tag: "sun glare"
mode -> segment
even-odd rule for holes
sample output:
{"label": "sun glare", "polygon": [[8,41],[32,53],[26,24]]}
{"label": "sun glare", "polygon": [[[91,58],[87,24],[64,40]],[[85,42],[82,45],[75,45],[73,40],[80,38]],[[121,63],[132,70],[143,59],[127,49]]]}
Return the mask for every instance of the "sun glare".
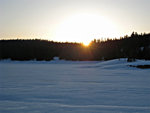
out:
{"label": "sun glare", "polygon": [[62,41],[62,42],[66,41],[71,42],[83,42],[84,45],[89,45],[89,42],[95,38],[108,37],[112,36],[112,37],[117,33],[116,30],[116,29],[113,23],[105,18],[99,15],[89,14],[77,14],[72,16],[71,16],[61,23],[58,27],[56,31],[54,36],[54,40],[58,41]]}
{"label": "sun glare", "polygon": [[84,41],[82,44],[86,47],[88,47],[90,44],[90,42],[88,41]]}

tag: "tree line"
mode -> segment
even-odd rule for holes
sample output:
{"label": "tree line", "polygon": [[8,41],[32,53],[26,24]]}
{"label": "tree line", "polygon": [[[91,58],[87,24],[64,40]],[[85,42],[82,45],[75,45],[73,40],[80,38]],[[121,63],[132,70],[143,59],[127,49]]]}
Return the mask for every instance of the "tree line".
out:
{"label": "tree line", "polygon": [[90,44],[88,47],[83,46],[83,44],[79,43],[59,42],[50,41],[46,40],[35,39],[27,40],[19,40],[21,39],[15,40],[0,40],[0,60],[7,59],[24,61],[25,60],[38,60],[36,61],[44,60],[48,61],[53,59],[55,57],[59,57],[60,59],[69,60],[75,60],[84,61],[91,60],[89,61],[96,60],[108,60],[120,58],[128,58],[128,61],[136,59],[141,59],[150,60],[150,33],[139,34],[135,32],[133,32],[130,36],[126,36],[122,37],[119,39],[108,39],[104,41],[99,39],[94,39]]}

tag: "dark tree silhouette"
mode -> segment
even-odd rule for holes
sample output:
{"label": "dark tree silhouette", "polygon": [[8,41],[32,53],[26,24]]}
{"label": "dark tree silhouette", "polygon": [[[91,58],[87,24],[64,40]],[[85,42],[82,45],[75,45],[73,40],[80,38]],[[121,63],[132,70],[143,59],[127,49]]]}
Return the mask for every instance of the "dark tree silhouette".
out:
{"label": "dark tree silhouette", "polygon": [[148,34],[144,33],[139,35],[138,33],[134,32],[130,35],[132,36],[127,36],[127,35],[118,39],[108,39],[105,41],[98,39],[99,40],[94,39],[91,43],[89,47],[84,47],[82,44],[78,43],[66,43],[68,42],[63,43],[37,39],[35,40],[0,40],[0,60],[4,59],[19,60],[51,60],[56,56],[60,58],[60,59],[71,60],[107,60],[119,58],[128,58],[128,61],[133,61],[136,59],[141,59],[150,60],[150,33]]}

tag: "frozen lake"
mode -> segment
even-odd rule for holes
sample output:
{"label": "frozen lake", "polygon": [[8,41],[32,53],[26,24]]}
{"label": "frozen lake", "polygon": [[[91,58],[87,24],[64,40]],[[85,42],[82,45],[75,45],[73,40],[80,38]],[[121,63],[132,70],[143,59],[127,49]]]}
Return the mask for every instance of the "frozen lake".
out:
{"label": "frozen lake", "polygon": [[138,69],[134,67],[130,67],[127,65],[150,64],[150,61],[139,61],[131,63],[127,63],[124,58],[120,60],[115,60],[100,62],[89,62],[57,61],[52,61],[48,62],[40,61],[39,62],[33,61],[26,61],[22,62],[12,61],[0,61],[0,113],[150,113],[150,69]]}

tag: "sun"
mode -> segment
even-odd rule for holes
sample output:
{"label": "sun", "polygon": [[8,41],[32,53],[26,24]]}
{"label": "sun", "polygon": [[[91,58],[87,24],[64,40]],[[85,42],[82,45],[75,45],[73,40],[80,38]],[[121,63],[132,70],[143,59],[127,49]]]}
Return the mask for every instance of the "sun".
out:
{"label": "sun", "polygon": [[83,44],[83,46],[87,47],[91,44],[90,43],[89,41],[85,41],[81,44]]}
{"label": "sun", "polygon": [[55,32],[55,34],[53,38],[55,41],[59,41],[64,42],[64,41],[71,42],[80,42],[87,46],[88,44],[89,46],[90,41],[94,39],[95,38],[107,37],[112,36],[117,33],[116,30],[115,25],[110,21],[104,17],[99,15],[93,14],[82,14],[78,13],[80,14],[75,14],[65,19],[64,20],[61,24],[59,24]]}

